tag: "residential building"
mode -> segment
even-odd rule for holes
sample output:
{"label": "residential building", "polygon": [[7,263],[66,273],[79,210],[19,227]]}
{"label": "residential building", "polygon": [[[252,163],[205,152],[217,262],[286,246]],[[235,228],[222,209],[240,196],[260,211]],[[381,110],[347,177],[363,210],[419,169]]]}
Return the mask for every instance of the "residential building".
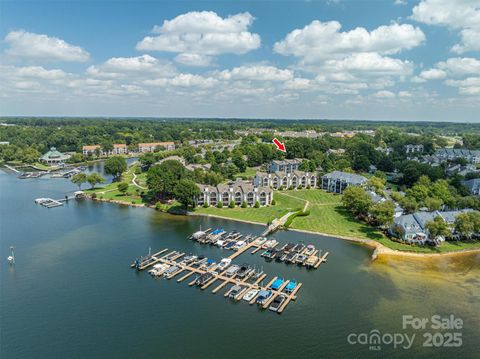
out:
{"label": "residential building", "polygon": [[462,181],[462,184],[469,190],[472,195],[480,195],[480,178],[474,178],[476,179],[465,180],[467,181]]}
{"label": "residential building", "polygon": [[285,159],[283,160],[273,160],[269,166],[268,168],[268,172],[271,173],[280,172],[291,173],[294,171],[298,170],[300,165],[302,161],[298,159]]}
{"label": "residential building", "polygon": [[476,164],[480,162],[480,150],[457,149],[449,148],[443,148],[436,151],[433,156],[441,160],[445,161],[449,161],[457,159],[464,159],[468,163]]}
{"label": "residential building", "polygon": [[114,144],[112,153],[116,155],[126,154],[128,153],[128,149],[126,144]]}
{"label": "residential building", "polygon": [[86,145],[82,147],[82,151],[83,155],[87,156],[88,155],[94,155],[97,148],[100,149],[101,153],[104,151],[101,151],[101,146],[99,145]]}
{"label": "residential building", "polygon": [[360,175],[338,171],[334,171],[323,176],[322,177],[322,189],[327,190],[325,191],[341,194],[348,186],[355,185],[359,186],[363,185],[368,181],[366,177]]}
{"label": "residential building", "polygon": [[391,147],[379,147],[381,146],[375,148],[375,150],[379,152],[383,153],[387,155],[391,155],[389,154],[393,153],[394,149]]}
{"label": "residential building", "polygon": [[45,163],[49,165],[57,165],[62,163],[71,157],[69,154],[65,154],[58,151],[57,151],[55,147],[51,147],[49,151],[39,158],[41,162]]}
{"label": "residential building", "polygon": [[326,151],[327,155],[333,154],[336,155],[341,155],[345,154],[346,150],[342,148],[338,148],[340,149],[329,149]]}
{"label": "residential building", "polygon": [[223,206],[228,206],[232,200],[236,206],[240,206],[244,202],[246,202],[248,206],[254,206],[257,200],[261,206],[271,205],[273,197],[273,191],[269,187],[257,186],[248,181],[241,180],[237,180],[226,184],[220,184],[216,186],[213,186],[198,184],[201,194],[196,200],[197,206],[202,206],[206,203],[210,206],[217,206],[219,202],[222,202]]}
{"label": "residential building", "polygon": [[423,144],[408,144],[404,146],[405,150],[405,151],[407,154],[412,153],[424,152],[424,148]]}
{"label": "residential building", "polygon": [[9,141],[0,141],[0,145],[9,145],[10,144]]}
{"label": "residential building", "polygon": [[424,212],[420,211],[412,214],[402,215],[398,217],[394,218],[394,222],[390,230],[390,235],[397,236],[404,241],[411,244],[422,244],[429,243],[438,244],[446,239],[442,238],[430,238],[428,230],[426,226],[427,223],[434,220],[439,215],[444,221],[450,225],[454,224],[456,218],[459,214],[471,211],[471,209],[463,209],[465,210],[453,211],[440,211]]}
{"label": "residential building", "polygon": [[162,147],[166,150],[174,150],[175,146],[174,142],[169,141],[171,142],[165,142],[145,143],[139,143],[138,146],[138,152],[141,153],[150,152],[154,152],[157,148],[161,148]]}
{"label": "residential building", "polygon": [[292,188],[296,189],[300,187],[305,188],[308,186],[313,188],[317,187],[317,174],[313,172],[309,172],[301,171],[294,170],[293,172],[279,171],[271,173],[257,172],[253,180],[254,186],[261,186],[270,187],[276,190],[282,187],[285,189]]}

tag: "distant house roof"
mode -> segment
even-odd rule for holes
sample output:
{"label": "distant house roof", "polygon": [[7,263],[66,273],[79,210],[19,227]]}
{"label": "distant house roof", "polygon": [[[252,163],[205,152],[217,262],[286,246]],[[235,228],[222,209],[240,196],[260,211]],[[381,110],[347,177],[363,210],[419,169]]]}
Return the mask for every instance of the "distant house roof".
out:
{"label": "distant house roof", "polygon": [[324,175],[323,178],[331,179],[335,180],[339,180],[347,182],[347,183],[359,185],[365,183],[367,180],[367,178],[363,176],[355,174],[344,172],[338,171],[334,171],[332,172]]}
{"label": "distant house roof", "polygon": [[128,146],[125,144],[113,144],[113,148],[125,148]]}
{"label": "distant house roof", "polygon": [[163,142],[147,143],[139,143],[138,146],[141,147],[152,147],[163,146],[174,145],[174,142],[168,141],[167,142]]}
{"label": "distant house roof", "polygon": [[84,150],[89,151],[93,151],[98,148],[100,148],[100,145],[86,145],[81,148]]}
{"label": "distant house roof", "polygon": [[477,178],[469,180],[463,181],[462,180],[462,184],[469,189],[470,192],[475,192],[480,190],[480,178]]}
{"label": "distant house roof", "polygon": [[480,157],[480,150],[457,149],[452,148],[441,148],[443,149],[438,149],[435,153],[435,155],[439,156],[456,157]]}
{"label": "distant house roof", "polygon": [[278,165],[295,164],[300,164],[302,161],[299,159],[285,159],[283,160],[273,160],[272,163],[274,163]]}

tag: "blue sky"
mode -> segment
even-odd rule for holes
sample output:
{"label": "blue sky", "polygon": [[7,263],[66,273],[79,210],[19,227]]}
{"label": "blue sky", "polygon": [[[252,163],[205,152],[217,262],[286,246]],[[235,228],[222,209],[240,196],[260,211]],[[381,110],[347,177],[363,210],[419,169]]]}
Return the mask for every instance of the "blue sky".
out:
{"label": "blue sky", "polygon": [[204,117],[365,119],[453,121],[480,122],[480,0],[285,1],[22,1],[0,1],[1,70],[0,75],[0,115]]}

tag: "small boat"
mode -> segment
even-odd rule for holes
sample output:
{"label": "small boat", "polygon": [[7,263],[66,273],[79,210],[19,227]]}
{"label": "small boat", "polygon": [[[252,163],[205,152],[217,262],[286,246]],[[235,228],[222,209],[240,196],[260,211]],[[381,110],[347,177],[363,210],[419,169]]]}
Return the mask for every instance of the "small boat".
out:
{"label": "small boat", "polygon": [[284,279],[282,278],[277,278],[270,286],[271,289],[273,290],[277,290],[281,287],[284,282]]}
{"label": "small boat", "polygon": [[263,252],[262,252],[260,256],[263,257],[270,258],[272,254],[273,251],[271,250],[267,250]]}
{"label": "small boat", "polygon": [[191,256],[187,256],[179,263],[181,264],[188,265],[194,262],[197,258],[197,256],[193,255],[189,255]]}
{"label": "small boat", "polygon": [[273,248],[277,243],[277,241],[273,239],[266,241],[264,245],[264,248]]}
{"label": "small boat", "polygon": [[315,246],[311,244],[309,244],[308,246],[307,244],[306,251],[303,253],[307,256],[310,256],[314,254],[316,249],[315,250]]}
{"label": "small boat", "polygon": [[229,242],[226,244],[224,246],[225,249],[233,249],[233,248],[235,244],[235,242],[231,241],[233,242]]}
{"label": "small boat", "polygon": [[305,262],[304,261],[305,266],[310,267],[310,268],[315,266],[317,263],[319,259],[317,256],[313,256],[308,257]]}
{"label": "small boat", "polygon": [[207,260],[206,267],[205,269],[208,271],[213,269],[217,266],[216,262],[212,259],[208,259],[210,260]]}
{"label": "small boat", "polygon": [[177,265],[173,266],[166,270],[163,274],[163,276],[167,278],[171,277],[171,275],[178,271],[180,269]]}
{"label": "small boat", "polygon": [[285,286],[284,291],[286,293],[292,293],[295,288],[297,287],[297,283],[296,280],[290,280],[288,284]]}
{"label": "small boat", "polygon": [[296,258],[298,254],[297,252],[289,252],[286,256],[284,261],[288,263],[295,263]]}
{"label": "small boat", "polygon": [[223,258],[220,262],[218,266],[217,267],[218,270],[221,271],[225,270],[231,263],[233,261],[229,258]]}
{"label": "small boat", "polygon": [[156,277],[161,276],[165,271],[169,269],[170,265],[166,264],[155,264],[152,269],[147,272],[150,274]]}
{"label": "small boat", "polygon": [[241,292],[242,288],[242,287],[238,285],[234,285],[231,289],[229,294],[229,298],[234,298]]}
{"label": "small boat", "polygon": [[295,246],[295,244],[293,243],[289,243],[282,249],[286,252],[291,251]]}
{"label": "small boat", "polygon": [[307,258],[307,255],[305,254],[298,254],[295,259],[295,263],[299,264],[303,264]]}
{"label": "small boat", "polygon": [[205,284],[213,278],[215,276],[211,273],[209,272],[201,274],[199,277],[196,278],[195,283],[197,285],[201,286]]}
{"label": "small boat", "polygon": [[231,277],[235,276],[240,269],[241,268],[237,265],[231,265],[227,270],[225,274],[227,277]]}
{"label": "small boat", "polygon": [[256,303],[260,305],[262,305],[272,296],[272,292],[269,290],[260,290],[260,291],[256,300]]}
{"label": "small boat", "polygon": [[240,268],[237,273],[236,272],[238,278],[243,278],[247,276],[250,272],[253,269],[247,264],[245,263],[241,265]]}
{"label": "small boat", "polygon": [[277,312],[281,306],[285,301],[287,297],[284,295],[281,294],[274,298],[274,299],[270,305],[269,308],[269,310]]}
{"label": "small boat", "polygon": [[255,289],[251,289],[243,296],[243,300],[248,301],[248,302],[252,300],[259,292],[259,290]]}
{"label": "small boat", "polygon": [[193,263],[191,266],[195,267],[199,267],[203,265],[207,262],[208,258],[207,258],[203,256],[199,256]]}
{"label": "small boat", "polygon": [[225,243],[225,240],[221,239],[220,239],[214,244],[219,247],[223,247]]}
{"label": "small boat", "polygon": [[242,247],[246,245],[246,242],[244,241],[239,241],[233,246],[233,250],[238,250],[242,248]]}
{"label": "small boat", "polygon": [[285,262],[287,258],[287,257],[289,254],[288,252],[284,252],[282,256],[280,257],[279,261],[281,261]]}
{"label": "small boat", "polygon": [[298,244],[291,250],[296,252],[298,253],[302,252],[305,248],[305,245],[301,243]]}
{"label": "small boat", "polygon": [[280,261],[282,260],[281,258],[285,255],[285,251],[281,250],[279,250],[279,251],[275,253],[275,254],[272,258],[276,260],[276,261]]}

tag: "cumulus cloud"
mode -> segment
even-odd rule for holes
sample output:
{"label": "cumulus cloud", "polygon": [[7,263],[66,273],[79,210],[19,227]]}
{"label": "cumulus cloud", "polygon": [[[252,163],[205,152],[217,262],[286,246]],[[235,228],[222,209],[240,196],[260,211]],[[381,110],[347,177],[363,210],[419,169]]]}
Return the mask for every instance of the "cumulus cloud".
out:
{"label": "cumulus cloud", "polygon": [[460,58],[450,58],[445,61],[437,63],[436,66],[440,69],[444,70],[454,75],[479,74],[480,74],[480,60],[473,58]]}
{"label": "cumulus cloud", "polygon": [[176,69],[171,63],[157,59],[149,55],[144,55],[136,57],[119,57],[111,58],[104,62],[103,64],[90,66],[87,70],[87,74],[97,77],[112,78],[120,78],[132,75],[139,76],[150,76],[154,75],[161,76],[172,76],[176,73]]}
{"label": "cumulus cloud", "polygon": [[374,97],[381,99],[391,99],[396,97],[395,93],[394,93],[390,91],[382,90],[383,91],[379,91],[373,94]]}
{"label": "cumulus cloud", "polygon": [[198,66],[204,66],[209,64],[213,56],[227,53],[236,54],[243,54],[258,48],[261,42],[260,35],[247,31],[254,19],[252,15],[247,12],[234,15],[223,18],[211,11],[205,11],[199,12],[195,11],[180,15],[171,20],[165,20],[162,26],[155,26],[153,30],[154,35],[146,37],[137,44],[136,49],[143,51],[161,51],[178,53],[176,60],[184,64]]}
{"label": "cumulus cloud", "polygon": [[419,75],[420,78],[426,80],[437,80],[442,79],[446,77],[446,72],[442,70],[433,68],[431,69],[422,71]]}
{"label": "cumulus cloud", "polygon": [[225,70],[220,72],[219,77],[224,80],[242,80],[265,81],[284,81],[289,80],[293,78],[293,72],[288,69],[280,69],[273,66],[257,65],[252,66],[244,66],[236,67],[230,70]]}
{"label": "cumulus cloud", "polygon": [[446,27],[460,31],[461,42],[452,47],[452,51],[459,54],[470,51],[476,51],[480,50],[480,7],[477,0],[423,0],[413,8],[411,18],[417,21],[430,25],[446,26]]}
{"label": "cumulus cloud", "polygon": [[80,47],[72,45],[59,38],[49,36],[42,34],[38,34],[27,32],[23,30],[19,30],[17,31],[12,31],[7,34],[4,40],[10,47],[5,51],[9,55],[28,59],[54,61],[84,62],[88,60],[90,57],[89,53]]}
{"label": "cumulus cloud", "polygon": [[336,21],[323,22],[316,20],[301,29],[296,29],[289,33],[282,41],[275,43],[274,50],[278,53],[285,55],[291,55],[302,58],[305,63],[314,63],[324,59],[340,57],[356,52],[376,52],[380,54],[387,55],[395,54],[405,50],[411,49],[421,44],[425,39],[424,33],[418,28],[408,24],[396,24],[381,26],[371,31],[359,26],[351,31],[341,32],[341,24]]}
{"label": "cumulus cloud", "polygon": [[445,83],[450,86],[457,87],[460,94],[469,95],[480,95],[480,77],[468,77],[468,78],[461,80],[447,80]]}

